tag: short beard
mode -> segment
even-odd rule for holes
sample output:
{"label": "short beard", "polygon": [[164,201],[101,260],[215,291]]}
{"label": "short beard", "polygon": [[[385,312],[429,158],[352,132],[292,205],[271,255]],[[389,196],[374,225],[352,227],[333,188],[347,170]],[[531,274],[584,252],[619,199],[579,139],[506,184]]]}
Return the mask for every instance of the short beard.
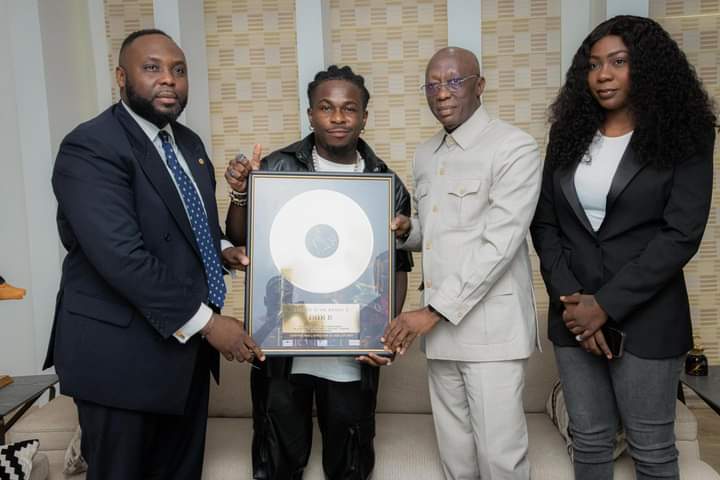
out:
{"label": "short beard", "polygon": [[183,98],[178,97],[179,103],[172,111],[164,112],[158,111],[153,105],[151,100],[137,94],[130,82],[126,82],[125,87],[125,92],[127,97],[128,105],[133,112],[157,126],[158,128],[162,128],[169,123],[175,121],[183,111],[187,103],[187,97]]}

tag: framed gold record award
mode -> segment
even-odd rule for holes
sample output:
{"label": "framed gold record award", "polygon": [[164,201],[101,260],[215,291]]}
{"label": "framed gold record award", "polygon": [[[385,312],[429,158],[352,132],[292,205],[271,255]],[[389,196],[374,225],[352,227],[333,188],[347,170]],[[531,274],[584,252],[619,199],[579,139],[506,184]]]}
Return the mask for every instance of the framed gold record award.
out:
{"label": "framed gold record award", "polygon": [[370,353],[385,354],[380,338],[394,311],[394,236],[390,229],[394,208],[394,180],[391,174],[354,174],[266,172],[257,171],[250,174],[248,196],[248,236],[247,245],[250,261],[246,275],[245,320],[247,329],[267,355],[356,355]]}

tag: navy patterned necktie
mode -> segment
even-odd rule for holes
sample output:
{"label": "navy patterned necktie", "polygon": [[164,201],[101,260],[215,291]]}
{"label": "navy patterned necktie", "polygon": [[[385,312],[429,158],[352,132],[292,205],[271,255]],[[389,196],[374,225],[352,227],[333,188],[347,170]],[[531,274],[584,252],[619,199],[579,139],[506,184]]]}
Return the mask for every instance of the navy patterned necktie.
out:
{"label": "navy patterned necktie", "polygon": [[158,135],[161,139],[167,162],[174,177],[186,208],[189,220],[201,253],[202,260],[206,275],[209,293],[207,301],[218,308],[222,308],[226,294],[226,288],[222,274],[221,263],[210,232],[207,216],[200,199],[198,192],[188,176],[180,166],[173,148],[169,140],[169,134],[165,131],[160,131]]}

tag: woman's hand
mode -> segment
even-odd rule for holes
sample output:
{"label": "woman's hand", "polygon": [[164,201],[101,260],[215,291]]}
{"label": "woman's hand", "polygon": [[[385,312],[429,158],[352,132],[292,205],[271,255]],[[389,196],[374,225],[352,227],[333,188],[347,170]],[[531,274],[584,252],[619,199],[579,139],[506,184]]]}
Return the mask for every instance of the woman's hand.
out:
{"label": "woman's hand", "polygon": [[613,356],[607,344],[602,330],[598,330],[591,336],[585,340],[581,341],[580,344],[583,349],[588,352],[598,356],[604,356],[610,361],[613,357]]}
{"label": "woman's hand", "polygon": [[594,296],[585,294],[576,293],[572,295],[559,297],[566,307],[563,313],[563,320],[566,326],[572,333],[576,335],[576,340],[580,342],[591,337],[606,323],[608,318],[606,313],[596,301]]}

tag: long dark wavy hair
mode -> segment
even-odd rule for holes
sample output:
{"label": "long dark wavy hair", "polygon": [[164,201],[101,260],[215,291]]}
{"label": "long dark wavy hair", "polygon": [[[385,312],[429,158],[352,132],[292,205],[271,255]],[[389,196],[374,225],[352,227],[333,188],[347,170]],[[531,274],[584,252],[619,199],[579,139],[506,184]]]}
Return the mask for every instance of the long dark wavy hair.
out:
{"label": "long dark wavy hair", "polygon": [[598,25],[585,39],[575,55],[566,76],[566,81],[550,109],[551,128],[546,160],[553,169],[572,166],[582,157],[605,118],[605,111],[592,96],[587,81],[591,48],[600,39],[609,35],[620,36],[629,51],[630,84],[629,102],[635,125],[630,145],[643,161],[661,168],[667,168],[707,148],[709,134],[716,124],[713,102],[708,96],[694,70],[677,44],[659,24],[648,18],[632,16],[616,16]]}

